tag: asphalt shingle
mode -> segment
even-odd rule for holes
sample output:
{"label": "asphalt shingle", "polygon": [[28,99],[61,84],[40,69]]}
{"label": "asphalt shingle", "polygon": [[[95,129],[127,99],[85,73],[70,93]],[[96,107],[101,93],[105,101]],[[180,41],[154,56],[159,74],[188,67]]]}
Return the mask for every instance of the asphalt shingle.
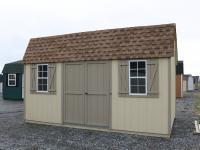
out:
{"label": "asphalt shingle", "polygon": [[127,59],[148,58],[171,57],[175,55],[174,48],[176,40],[176,24],[165,24],[163,25],[145,26],[137,27],[133,27],[113,29],[85,32],[69,34],[55,36],[36,38],[31,39],[26,50],[23,60],[25,64],[31,63],[64,62],[76,61],[93,60],[106,60],[123,59]]}

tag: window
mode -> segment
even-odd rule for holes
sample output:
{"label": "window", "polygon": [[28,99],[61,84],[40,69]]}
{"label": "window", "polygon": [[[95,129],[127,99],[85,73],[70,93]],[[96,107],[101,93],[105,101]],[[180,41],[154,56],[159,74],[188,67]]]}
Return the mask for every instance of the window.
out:
{"label": "window", "polygon": [[16,74],[8,74],[8,86],[16,86]]}
{"label": "window", "polygon": [[48,83],[48,65],[46,64],[41,64],[37,66],[37,91],[40,92],[47,92],[48,90],[47,91]]}
{"label": "window", "polygon": [[147,93],[147,81],[146,77],[147,79],[146,73],[147,75],[146,71],[147,69],[146,65],[146,61],[144,60],[139,60],[135,61],[129,61],[129,94],[132,95],[146,95]]}

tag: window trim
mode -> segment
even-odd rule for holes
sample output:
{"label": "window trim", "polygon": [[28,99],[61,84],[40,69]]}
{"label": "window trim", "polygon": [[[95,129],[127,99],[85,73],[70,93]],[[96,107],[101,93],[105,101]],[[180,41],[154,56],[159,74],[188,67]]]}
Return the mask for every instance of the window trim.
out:
{"label": "window trim", "polygon": [[[134,96],[147,96],[147,60],[129,60],[128,64],[129,78],[128,76],[129,80],[129,95]],[[134,77],[130,77],[130,63],[133,62],[145,62],[145,73],[146,71],[145,77],[137,77],[139,76],[135,77],[135,78],[144,78],[145,80],[145,93],[131,93],[131,87],[130,89],[131,83],[131,78],[134,78]]]}
{"label": "window trim", "polygon": [[[36,80],[37,92],[40,93],[48,93],[48,71],[49,73],[48,68],[48,64],[37,64],[37,82]],[[45,91],[38,90],[38,79],[47,79],[47,90]],[[47,77],[38,77],[38,70],[39,66],[42,66],[45,65],[47,66]]]}
{"label": "window trim", "polygon": [[[8,86],[11,87],[15,87],[16,85],[16,78],[16,74],[8,74]],[[14,75],[15,79],[10,79],[9,77],[10,75]],[[9,81],[15,81],[14,83],[15,83],[14,85],[10,85]]]}

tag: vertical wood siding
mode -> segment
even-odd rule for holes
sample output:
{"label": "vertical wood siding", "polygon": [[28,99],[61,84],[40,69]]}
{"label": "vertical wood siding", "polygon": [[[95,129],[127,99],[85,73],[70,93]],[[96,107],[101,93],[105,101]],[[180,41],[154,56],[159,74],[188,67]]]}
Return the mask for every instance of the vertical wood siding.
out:
{"label": "vertical wood siding", "polygon": [[176,69],[175,65],[176,67],[176,62],[175,57],[172,57],[168,60],[170,60],[171,70],[171,93],[170,91],[171,95],[171,107],[170,109],[171,113],[170,111],[171,115],[171,127],[172,127],[174,120],[175,116],[176,100]]}
{"label": "vertical wood siding", "polygon": [[158,92],[159,90],[159,95],[157,98],[153,98],[149,97],[148,98],[142,97],[120,97],[118,93],[119,91],[118,86],[119,88],[118,75],[118,61],[112,61],[112,129],[119,130],[131,131],[148,133],[167,134],[168,134],[168,121],[169,123],[168,116],[169,116],[168,107],[169,100],[168,89],[169,84],[168,77],[168,63],[169,59],[165,58],[157,60],[159,61],[158,69],[159,73],[159,86]]}
{"label": "vertical wood siding", "polygon": [[176,97],[179,98],[183,97],[183,76],[181,73],[180,75],[176,75]]}
{"label": "vertical wood siding", "polygon": [[[62,92],[61,85],[63,84],[61,79],[62,65],[61,63],[57,64],[56,65],[56,83],[57,81],[56,88],[56,94],[44,94],[46,93],[36,94],[30,93],[30,88],[32,87],[30,84],[32,69],[31,65],[25,65],[25,90],[25,118],[26,120],[35,121],[45,122],[52,123],[62,123],[61,112],[61,96]],[[34,88],[35,90],[35,86],[33,86]]]}

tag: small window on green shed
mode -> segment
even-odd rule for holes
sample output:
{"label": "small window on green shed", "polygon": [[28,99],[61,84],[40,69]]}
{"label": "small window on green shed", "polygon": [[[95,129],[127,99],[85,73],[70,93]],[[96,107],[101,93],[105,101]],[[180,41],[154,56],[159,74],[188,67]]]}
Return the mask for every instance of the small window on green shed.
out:
{"label": "small window on green shed", "polygon": [[16,86],[16,74],[8,74],[8,86]]}

